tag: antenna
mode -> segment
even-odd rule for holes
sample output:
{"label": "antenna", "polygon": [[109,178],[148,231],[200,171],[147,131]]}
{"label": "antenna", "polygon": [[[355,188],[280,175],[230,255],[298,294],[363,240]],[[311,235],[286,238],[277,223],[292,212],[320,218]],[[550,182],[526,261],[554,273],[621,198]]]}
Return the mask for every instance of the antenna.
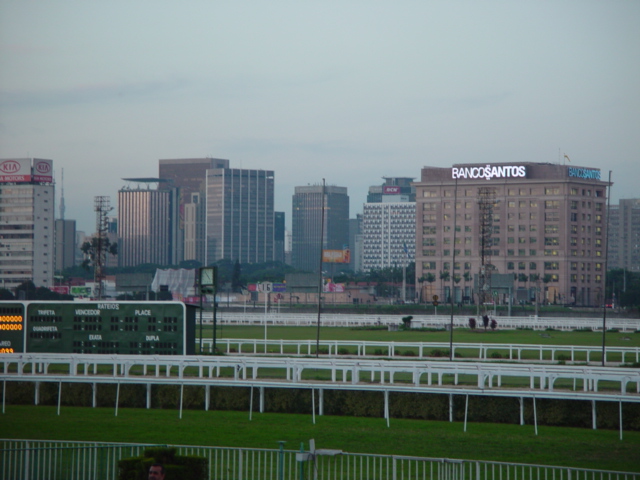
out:
{"label": "antenna", "polygon": [[65,216],[65,212],[64,191],[64,170],[62,167],[61,172],[61,189],[60,210],[60,219],[64,220]]}

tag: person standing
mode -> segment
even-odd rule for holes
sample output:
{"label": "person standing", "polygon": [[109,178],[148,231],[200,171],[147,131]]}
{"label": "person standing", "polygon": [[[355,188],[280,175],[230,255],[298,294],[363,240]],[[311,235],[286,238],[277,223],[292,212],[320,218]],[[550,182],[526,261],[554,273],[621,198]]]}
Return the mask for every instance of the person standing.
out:
{"label": "person standing", "polygon": [[164,480],[165,476],[165,470],[162,464],[154,464],[150,467],[149,472],[148,479],[151,480]]}

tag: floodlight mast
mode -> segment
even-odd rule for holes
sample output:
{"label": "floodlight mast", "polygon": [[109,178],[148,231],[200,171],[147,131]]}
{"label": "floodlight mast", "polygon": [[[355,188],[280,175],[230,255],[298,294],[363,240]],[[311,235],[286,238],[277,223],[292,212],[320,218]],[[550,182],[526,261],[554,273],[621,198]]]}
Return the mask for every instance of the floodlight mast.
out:
{"label": "floodlight mast", "polygon": [[94,209],[96,213],[96,240],[94,266],[94,272],[95,298],[101,301],[104,291],[104,280],[105,276],[104,269],[106,265],[108,221],[108,213],[113,209],[110,205],[110,197],[106,196],[96,196],[94,199]]}

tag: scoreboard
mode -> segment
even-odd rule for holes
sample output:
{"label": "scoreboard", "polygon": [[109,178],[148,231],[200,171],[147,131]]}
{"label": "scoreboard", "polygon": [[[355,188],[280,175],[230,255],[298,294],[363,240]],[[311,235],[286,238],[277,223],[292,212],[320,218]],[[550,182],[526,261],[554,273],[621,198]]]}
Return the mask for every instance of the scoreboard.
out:
{"label": "scoreboard", "polygon": [[182,355],[195,353],[195,307],[179,302],[151,302],[115,301],[93,302],[55,301],[37,301],[15,302],[0,302],[0,353],[49,353]]}

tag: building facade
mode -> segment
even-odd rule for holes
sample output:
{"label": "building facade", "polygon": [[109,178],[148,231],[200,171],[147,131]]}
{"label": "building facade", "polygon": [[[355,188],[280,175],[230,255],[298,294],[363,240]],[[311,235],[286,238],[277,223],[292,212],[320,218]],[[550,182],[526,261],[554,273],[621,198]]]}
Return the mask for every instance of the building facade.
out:
{"label": "building facade", "polygon": [[415,255],[416,220],[415,212],[416,208],[415,202],[385,202],[383,203],[366,203],[363,208],[362,257],[362,271],[367,272],[372,270],[393,267],[403,267],[414,261]]}
{"label": "building facade", "polygon": [[[175,188],[165,190],[144,188],[139,185],[124,188],[118,191],[118,266],[127,267],[147,263],[152,263],[162,265],[173,265],[179,262],[181,258],[182,245],[181,232],[178,226],[179,212],[179,190]],[[138,184],[161,183],[159,179],[124,179]]]}
{"label": "building facade", "polygon": [[609,218],[608,269],[623,269],[634,272],[640,272],[640,199],[621,199],[618,205],[611,205]]}
{"label": "building facade", "polygon": [[54,267],[56,272],[60,272],[68,268],[75,266],[76,240],[76,220],[55,219],[55,242]]}
{"label": "building facade", "polygon": [[366,203],[363,208],[362,223],[362,269],[365,273],[375,269],[404,266],[415,260],[415,236],[416,227],[415,216],[415,188],[412,184],[414,178],[404,177],[385,177],[384,184],[370,187]]}
{"label": "building facade", "polygon": [[12,289],[27,281],[32,281],[36,287],[53,287],[54,265],[54,205],[55,201],[52,164],[51,160],[31,158],[0,159],[0,288]]}
{"label": "building facade", "polygon": [[194,260],[204,264],[205,262],[205,233],[206,207],[203,193],[191,193],[190,201],[184,204],[183,208],[184,228],[184,260]]}
{"label": "building facade", "polygon": [[242,263],[259,263],[273,261],[274,257],[274,172],[266,170],[236,169],[228,168],[214,168],[206,171],[205,189],[206,193],[206,264],[211,264],[221,259],[225,259]]}
{"label": "building facade", "polygon": [[[321,249],[343,250],[348,247],[349,237],[349,199],[346,187],[316,185],[295,187],[292,203],[292,266],[300,270],[317,273],[320,262]],[[321,221],[324,209],[324,229]]]}
{"label": "building facade", "polygon": [[[600,305],[604,299],[607,210],[607,182],[602,180],[599,169],[542,163],[500,163],[491,165],[469,164],[455,165],[451,168],[426,167],[422,169],[420,181],[416,183],[416,280],[430,277],[433,281],[422,287],[440,295],[445,302],[451,294],[449,278],[454,280],[454,299],[457,303],[465,298],[478,302],[477,279],[494,274],[513,274],[515,281],[514,299],[529,301],[534,297],[543,302],[579,305]],[[486,287],[492,295],[496,295],[489,282]],[[494,298],[498,303],[505,299]]]}

